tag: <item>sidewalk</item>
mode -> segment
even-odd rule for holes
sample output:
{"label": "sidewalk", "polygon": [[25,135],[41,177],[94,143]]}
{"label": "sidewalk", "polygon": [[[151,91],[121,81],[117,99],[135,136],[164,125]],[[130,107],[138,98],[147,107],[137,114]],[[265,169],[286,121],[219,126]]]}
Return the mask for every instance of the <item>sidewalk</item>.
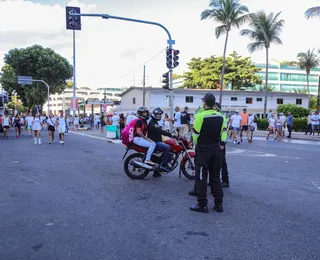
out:
{"label": "sidewalk", "polygon": [[[320,141],[320,137],[317,133],[313,136],[314,135],[308,135],[310,134],[305,135],[305,133],[301,132],[292,132],[291,137],[291,139],[306,140],[313,140]],[[268,133],[268,131],[262,131],[258,130],[254,132],[253,136],[260,137],[266,137]],[[286,132],[286,137],[288,134],[288,132]]]}

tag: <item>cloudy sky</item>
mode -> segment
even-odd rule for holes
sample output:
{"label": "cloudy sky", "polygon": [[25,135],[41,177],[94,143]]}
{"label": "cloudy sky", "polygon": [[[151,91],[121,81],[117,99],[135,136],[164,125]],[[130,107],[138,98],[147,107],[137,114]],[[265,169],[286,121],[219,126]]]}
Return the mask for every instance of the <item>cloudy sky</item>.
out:
{"label": "cloudy sky", "polygon": [[[65,57],[72,63],[72,31],[65,29],[65,6],[80,6],[82,13],[105,13],[117,16],[122,16],[155,21],[161,23],[167,27],[176,41],[175,48],[180,50],[180,66],[175,70],[178,74],[188,69],[186,63],[193,57],[205,57],[213,54],[221,56],[223,51],[224,37],[216,39],[214,35],[215,24],[211,21],[200,21],[200,13],[209,5],[209,0],[193,0],[189,1],[175,0],[81,0],[77,1],[53,0],[24,1],[20,0],[0,0],[0,68],[3,64],[3,55],[13,48],[21,48],[36,44],[52,48],[58,53]],[[77,60],[77,85],[95,88],[110,86],[115,87],[120,86],[141,85],[142,77],[142,65],[156,55],[152,60],[146,63],[147,85],[159,85],[161,76],[166,70],[164,52],[157,56],[166,46],[167,37],[165,32],[160,28],[148,25],[138,24],[123,21],[94,18],[82,17],[82,31],[77,32],[76,54]],[[286,23],[281,37],[283,41],[283,46],[271,46],[270,57],[279,60],[295,60],[298,52],[305,51],[309,48],[320,47],[318,34],[320,23],[320,19],[306,20],[303,15],[304,11],[310,7],[320,5],[320,0],[242,0],[242,4],[247,5],[251,13],[263,9],[267,12],[282,12],[281,17]],[[249,39],[240,36],[238,30],[233,29],[229,38],[228,53],[235,51],[244,56],[251,56],[254,62],[264,62],[264,50],[250,55],[246,49]]]}

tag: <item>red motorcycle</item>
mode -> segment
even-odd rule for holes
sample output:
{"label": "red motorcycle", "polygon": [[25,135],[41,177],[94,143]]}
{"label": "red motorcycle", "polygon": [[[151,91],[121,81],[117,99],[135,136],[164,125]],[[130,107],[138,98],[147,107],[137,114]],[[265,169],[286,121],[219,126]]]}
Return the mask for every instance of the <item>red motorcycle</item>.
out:
{"label": "red motorcycle", "polygon": [[[172,139],[165,140],[164,143],[170,146],[171,148],[170,156],[168,166],[170,170],[169,172],[164,172],[167,174],[172,171],[176,169],[179,164],[178,160],[181,154],[182,158],[180,162],[180,166],[179,177],[181,177],[181,173],[187,178],[192,180],[195,178],[194,173],[194,164],[192,158],[194,158],[195,153],[194,151],[190,151],[191,147],[189,142],[184,138],[179,138],[178,140]],[[131,149],[136,152],[129,155],[124,162],[124,168],[126,175],[132,179],[142,179],[146,177],[150,172],[158,172],[162,173],[158,166],[152,166],[144,163],[146,156],[147,148],[141,147],[134,144],[127,145],[126,151],[122,159],[123,160]],[[156,150],[152,155],[151,160],[159,165],[160,165],[162,161],[163,153]]]}

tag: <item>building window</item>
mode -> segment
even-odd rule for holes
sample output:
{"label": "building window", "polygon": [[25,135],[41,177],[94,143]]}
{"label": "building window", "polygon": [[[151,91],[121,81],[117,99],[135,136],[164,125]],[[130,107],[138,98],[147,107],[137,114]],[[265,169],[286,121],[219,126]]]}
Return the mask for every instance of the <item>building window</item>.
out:
{"label": "building window", "polygon": [[185,98],[185,102],[188,103],[193,103],[193,96],[186,96]]}
{"label": "building window", "polygon": [[246,98],[246,104],[252,104],[253,103],[253,99],[251,98]]}
{"label": "building window", "polygon": [[133,98],[133,104],[136,104],[136,98]]}
{"label": "building window", "polygon": [[237,101],[237,97],[231,97],[231,101]]}
{"label": "building window", "polygon": [[277,103],[278,105],[283,104],[283,99],[282,98],[278,98],[277,101]]}
{"label": "building window", "polygon": [[262,102],[263,99],[261,98],[257,98],[256,101],[258,102]]}
{"label": "building window", "polygon": [[298,105],[302,105],[302,99],[296,99],[296,104]]}

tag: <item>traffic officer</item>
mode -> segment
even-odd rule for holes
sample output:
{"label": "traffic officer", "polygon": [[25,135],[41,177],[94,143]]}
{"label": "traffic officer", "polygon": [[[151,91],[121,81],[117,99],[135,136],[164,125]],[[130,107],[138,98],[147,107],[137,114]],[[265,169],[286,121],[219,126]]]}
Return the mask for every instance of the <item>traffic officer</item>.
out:
{"label": "traffic officer", "polygon": [[215,96],[211,93],[207,93],[202,100],[204,111],[196,115],[193,131],[193,136],[196,146],[195,153],[195,180],[198,204],[190,207],[190,210],[200,212],[208,213],[207,200],[207,176],[209,171],[209,178],[212,186],[214,199],[214,209],[218,212],[223,212],[222,202],[223,200],[223,191],[221,186],[220,177],[221,152],[225,147],[227,136],[227,119],[214,107],[215,103]]}

